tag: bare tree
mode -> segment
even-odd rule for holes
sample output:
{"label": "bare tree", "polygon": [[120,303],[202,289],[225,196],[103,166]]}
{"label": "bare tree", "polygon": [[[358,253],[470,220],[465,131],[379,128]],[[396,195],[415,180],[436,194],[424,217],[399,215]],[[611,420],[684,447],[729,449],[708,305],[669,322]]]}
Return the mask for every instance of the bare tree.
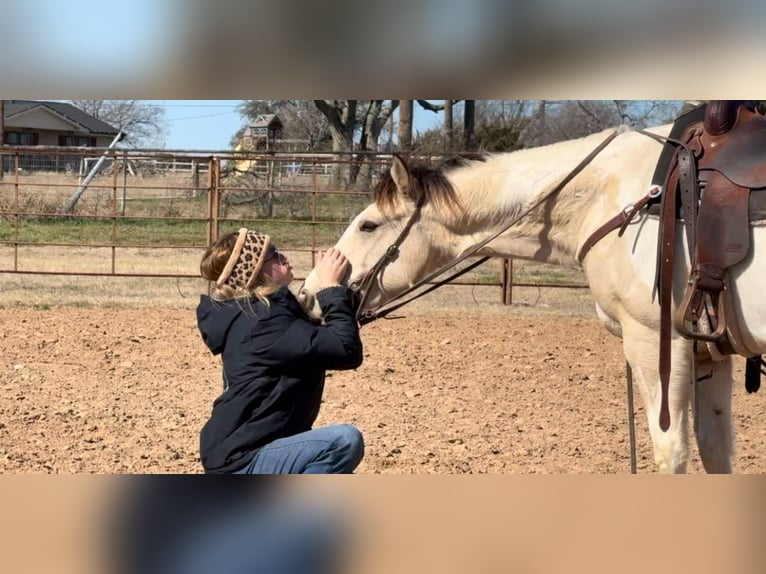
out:
{"label": "bare tree", "polygon": [[[397,106],[398,102],[391,100],[387,106],[384,100],[314,100],[317,109],[324,114],[329,124],[333,145],[333,151],[338,152],[348,151],[377,149],[379,138],[383,128]],[[343,164],[337,164],[333,179],[337,185],[348,185],[354,183],[355,170],[344,170]],[[360,139],[359,143],[355,145],[355,136],[358,132]],[[360,118],[357,113],[364,109],[364,116]]]}
{"label": "bare tree", "polygon": [[482,100],[476,102],[475,117],[476,126],[474,138],[476,148],[486,151],[497,152],[510,151],[524,147],[522,140],[522,135],[532,120],[533,116],[531,102],[523,100]]}
{"label": "bare tree", "polygon": [[[331,148],[342,159],[348,160],[350,163],[336,163],[333,170],[333,185],[346,186],[353,183],[358,169],[349,170],[352,153],[360,151],[377,151],[381,134],[392,114],[398,105],[398,101],[392,99],[386,106],[386,100],[249,100],[240,105],[240,115],[252,121],[260,114],[278,113],[284,124],[284,134],[288,137],[307,140],[312,150]],[[244,129],[244,125],[234,136],[231,142],[233,146],[238,142]]]}
{"label": "bare tree", "polygon": [[354,140],[354,133],[357,127],[357,116],[358,100],[314,100],[316,107],[325,117],[328,121],[333,144],[333,151],[352,151]]}
{"label": "bare tree", "polygon": [[385,106],[385,100],[370,100],[367,105],[363,123],[359,146],[360,156],[355,164],[350,177],[351,182],[355,182],[362,163],[367,162],[367,168],[364,172],[362,184],[367,187],[371,184],[372,178],[374,154],[379,148],[379,139],[384,127],[392,116],[394,111],[399,105],[399,100],[391,100],[389,104]]}
{"label": "bare tree", "polygon": [[[314,100],[317,109],[324,115],[328,122],[332,139],[332,148],[334,152],[352,152],[354,145],[354,134],[358,124],[357,114],[358,100]],[[351,183],[348,177],[350,173],[349,168],[341,163],[335,163],[333,171],[333,185],[345,187]],[[340,159],[351,159],[348,155],[341,155]]]}
{"label": "bare tree", "polygon": [[464,109],[463,142],[463,146],[466,151],[473,149],[474,143],[475,115],[475,100],[465,100]]}
{"label": "bare tree", "polygon": [[[443,108],[445,112],[444,127],[431,129],[419,135],[415,145],[420,152],[439,153],[450,150],[449,143],[450,131],[454,142],[462,142],[465,152],[477,149],[488,151],[510,151],[523,147],[532,147],[562,140],[575,138],[622,124],[638,128],[670,122],[679,112],[682,102],[671,100],[604,100],[600,101],[528,100],[482,100],[462,102],[463,110],[457,110],[459,100],[444,103]],[[450,120],[449,108],[453,109],[452,118],[457,114],[463,114],[463,125],[454,125]],[[466,133],[466,124],[469,129],[473,121],[474,133]],[[473,104],[474,108],[473,115],[470,108]]]}
{"label": "bare tree", "polygon": [[613,100],[613,103],[621,119],[621,123],[636,128],[643,128],[648,126],[671,122],[678,113],[683,105],[683,101],[669,100]]}
{"label": "bare tree", "polygon": [[131,147],[164,147],[166,131],[165,118],[165,109],[161,106],[149,104],[141,100],[69,100],[71,104],[92,116],[107,123],[124,132],[125,136],[121,141],[121,145]]}
{"label": "bare tree", "polygon": [[[246,100],[238,108],[239,114],[249,122],[254,122],[258,116],[266,114],[277,114],[283,122],[283,140],[300,140],[306,142],[305,151],[312,151],[326,149],[330,144],[330,129],[326,118],[317,108],[312,100]],[[235,147],[240,141],[246,125],[242,127],[232,138],[230,146]]]}
{"label": "bare tree", "polygon": [[538,100],[534,102],[534,111],[531,115],[530,120],[522,130],[519,135],[519,142],[525,147],[531,147],[537,144],[540,135],[545,131],[546,117],[546,112],[547,100]]}
{"label": "bare tree", "polygon": [[363,122],[359,148],[362,151],[378,151],[380,136],[387,122],[399,105],[399,100],[391,100],[388,105],[384,104],[386,100],[370,100],[367,104]]}
{"label": "bare tree", "polygon": [[[393,113],[400,104],[399,100],[253,100],[244,102],[239,111],[244,117],[254,119],[257,115],[265,113],[279,113],[285,126],[286,133],[293,121],[283,114],[290,110],[300,110],[303,115],[295,119],[299,122],[311,123],[311,133],[328,135],[320,135],[321,141],[330,140],[333,151],[339,154],[340,159],[351,160],[354,153],[363,152],[359,157],[378,150],[381,135],[391,121]],[[347,164],[336,163],[333,175],[334,185],[344,186],[355,183],[355,178],[359,168],[348,169]],[[443,108],[423,100],[418,100],[419,105],[431,111],[438,111]],[[243,128],[233,137],[232,144],[237,142]]]}
{"label": "bare tree", "polygon": [[540,145],[580,137],[619,125],[623,124],[638,128],[670,122],[679,112],[682,102],[675,100],[573,100],[569,101],[547,101],[538,117],[543,118],[543,123],[537,125],[535,143]]}
{"label": "bare tree", "polygon": [[449,153],[453,151],[454,142],[453,137],[453,101],[450,99],[445,100],[444,109],[444,120],[445,152]]}
{"label": "bare tree", "polygon": [[399,150],[406,153],[412,150],[413,116],[413,100],[399,100],[399,115],[398,138]]}

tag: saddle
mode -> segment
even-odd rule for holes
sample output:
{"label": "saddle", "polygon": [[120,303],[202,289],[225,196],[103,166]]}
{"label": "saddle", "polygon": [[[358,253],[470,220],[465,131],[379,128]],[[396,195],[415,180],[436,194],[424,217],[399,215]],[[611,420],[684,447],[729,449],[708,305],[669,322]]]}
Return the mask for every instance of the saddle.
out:
{"label": "saddle", "polygon": [[[589,248],[616,228],[622,233],[638,211],[645,207],[660,218],[656,283],[660,306],[660,342],[659,365],[662,394],[659,426],[665,432],[669,427],[668,391],[671,361],[670,346],[672,327],[685,338],[706,343],[720,355],[738,354],[747,357],[745,387],[749,393],[758,391],[764,363],[761,356],[748,349],[740,337],[737,322],[729,297],[729,269],[746,258],[750,249],[750,222],[759,215],[764,218],[766,194],[752,193],[766,189],[766,117],[757,112],[752,102],[725,100],[699,106],[679,116],[660,156],[653,183],[663,183],[658,193],[653,191],[595,231],[582,247],[578,258],[581,262]],[[684,227],[691,269],[683,297],[674,317],[672,313],[673,276],[677,227]]]}
{"label": "saddle", "polygon": [[683,132],[667,171],[660,207],[657,288],[659,294],[661,319],[659,368],[662,390],[660,427],[666,431],[670,424],[667,400],[670,370],[671,307],[677,221],[682,220],[687,240],[691,269],[684,295],[673,319],[673,325],[678,333],[688,339],[713,344],[721,355],[738,354],[747,357],[746,386],[748,392],[758,391],[763,360],[745,348],[736,330],[736,324],[726,292],[729,286],[729,269],[746,258],[750,249],[750,205],[752,192],[766,188],[766,119],[743,101],[712,101],[707,105],[703,121],[691,123]]}

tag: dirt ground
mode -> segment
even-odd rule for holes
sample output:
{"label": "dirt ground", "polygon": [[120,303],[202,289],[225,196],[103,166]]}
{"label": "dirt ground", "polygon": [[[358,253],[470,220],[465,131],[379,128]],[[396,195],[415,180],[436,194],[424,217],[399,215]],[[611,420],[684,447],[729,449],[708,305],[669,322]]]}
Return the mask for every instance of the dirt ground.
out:
{"label": "dirt ground", "polygon": [[[630,472],[624,365],[619,342],[598,324],[584,292],[564,308],[532,294],[528,305],[519,291],[519,303],[511,308],[494,303],[496,296],[476,297],[473,304],[459,309],[449,304],[450,292],[435,303],[415,305],[405,317],[364,326],[365,362],[356,372],[331,372],[318,425],[351,421],[365,433],[367,451],[359,473],[626,473]],[[194,300],[187,296],[177,308],[116,308],[102,305],[71,307],[1,305],[0,310],[0,473],[200,473],[197,436],[221,387],[219,362],[204,348],[195,325]],[[764,473],[766,469],[766,391],[748,397],[743,388],[742,363],[738,360],[734,408],[737,442],[736,473]],[[643,409],[637,395],[638,472],[655,472]],[[689,472],[702,472],[695,445]]]}

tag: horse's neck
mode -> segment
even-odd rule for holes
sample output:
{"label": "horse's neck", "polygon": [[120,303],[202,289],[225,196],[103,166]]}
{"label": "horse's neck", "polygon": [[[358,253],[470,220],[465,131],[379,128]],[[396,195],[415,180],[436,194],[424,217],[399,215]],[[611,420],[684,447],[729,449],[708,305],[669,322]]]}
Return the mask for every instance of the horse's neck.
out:
{"label": "horse's neck", "polygon": [[[494,156],[485,163],[476,163],[457,171],[451,177],[467,214],[454,227],[453,243],[458,254],[463,253],[504,228],[540,201],[545,201],[477,253],[575,266],[577,251],[592,232],[631,202],[638,200],[649,188],[651,176],[662,148],[656,141],[644,135],[629,131],[618,136],[560,191],[546,197],[592,152],[604,141],[610,132],[606,131],[576,140]],[[672,126],[667,125],[650,129],[655,133],[666,136]]]}
{"label": "horse's neck", "polygon": [[[602,133],[581,140],[494,156],[484,163],[476,163],[453,174],[452,179],[466,213],[456,232],[459,236],[457,251],[464,252],[502,229],[551,191],[606,137]],[[483,254],[519,258],[559,264],[572,264],[587,220],[586,214],[590,212],[596,196],[593,187],[603,183],[597,178],[588,182],[588,177],[594,178],[595,170],[589,167],[562,191],[553,195],[479,252]]]}

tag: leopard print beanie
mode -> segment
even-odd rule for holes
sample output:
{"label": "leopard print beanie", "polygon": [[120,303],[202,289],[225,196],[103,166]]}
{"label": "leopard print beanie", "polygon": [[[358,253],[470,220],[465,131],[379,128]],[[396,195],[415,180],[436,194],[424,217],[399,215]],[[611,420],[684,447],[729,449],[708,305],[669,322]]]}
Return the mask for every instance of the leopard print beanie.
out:
{"label": "leopard print beanie", "polygon": [[236,243],[223,271],[215,283],[219,288],[225,284],[235,289],[242,289],[249,290],[257,278],[264,261],[264,257],[268,252],[271,240],[269,235],[260,234],[252,230],[241,228]]}

